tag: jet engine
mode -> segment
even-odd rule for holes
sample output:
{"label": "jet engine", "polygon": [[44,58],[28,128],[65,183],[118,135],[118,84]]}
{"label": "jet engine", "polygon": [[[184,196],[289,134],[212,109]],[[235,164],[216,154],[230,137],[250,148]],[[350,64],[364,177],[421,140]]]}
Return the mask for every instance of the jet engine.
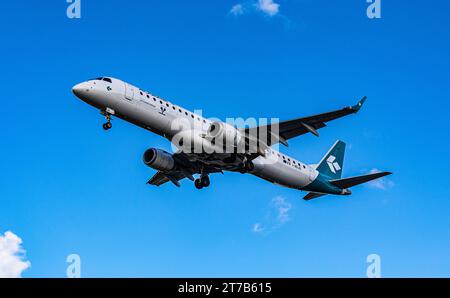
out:
{"label": "jet engine", "polygon": [[161,171],[169,171],[174,170],[176,166],[176,162],[171,154],[165,151],[158,149],[153,148],[146,150],[143,156],[143,160],[146,165],[154,169]]}
{"label": "jet engine", "polygon": [[217,144],[221,144],[228,147],[238,147],[244,139],[240,132],[234,127],[228,124],[220,122],[213,122],[209,127],[207,133],[208,137],[212,140]]}

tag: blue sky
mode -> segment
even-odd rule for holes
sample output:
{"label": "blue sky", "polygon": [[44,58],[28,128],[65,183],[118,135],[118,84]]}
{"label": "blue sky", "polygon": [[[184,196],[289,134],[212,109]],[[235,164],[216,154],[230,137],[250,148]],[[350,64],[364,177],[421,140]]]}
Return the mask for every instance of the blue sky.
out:
{"label": "blue sky", "polygon": [[[382,19],[371,20],[366,17],[367,1],[279,0],[275,15],[254,8],[252,0],[243,3],[247,10],[237,16],[228,13],[240,1],[138,1],[82,0],[82,19],[67,19],[65,1],[7,1],[2,6],[0,24],[1,39],[0,56],[2,90],[0,200],[0,236],[10,230],[20,238],[31,267],[23,272],[23,277],[65,277],[66,257],[73,252],[81,256],[83,277],[365,277],[367,255],[375,253],[381,256],[383,277],[450,276],[450,178],[446,158],[449,154],[447,114],[450,108],[449,5],[447,1],[382,1]],[[333,122],[321,132],[320,138],[308,135],[292,140],[284,152],[308,163],[316,163],[337,138],[349,143],[344,166],[344,176],[358,175],[376,169],[393,171],[394,175],[380,184],[356,187],[351,197],[325,197],[308,203],[301,199],[304,193],[275,186],[252,176],[230,173],[212,177],[212,187],[199,191],[187,180],[179,190],[170,184],[157,189],[144,184],[155,172],[142,163],[141,156],[150,147],[171,148],[164,139],[119,120],[114,121],[114,129],[106,133],[101,128],[103,120],[99,113],[73,96],[70,88],[78,82],[101,75],[118,77],[189,109],[203,109],[206,117],[273,117],[288,119],[326,111],[352,104],[366,94],[369,98],[360,114]],[[254,229],[256,223],[265,230]]]}

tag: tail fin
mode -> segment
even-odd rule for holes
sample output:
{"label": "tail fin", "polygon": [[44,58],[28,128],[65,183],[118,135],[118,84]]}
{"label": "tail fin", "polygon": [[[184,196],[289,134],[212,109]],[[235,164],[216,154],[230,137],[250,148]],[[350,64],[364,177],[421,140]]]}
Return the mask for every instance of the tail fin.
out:
{"label": "tail fin", "polygon": [[317,171],[327,176],[331,179],[340,179],[342,176],[343,163],[345,151],[346,144],[342,141],[338,140],[328,152],[322,159],[316,168]]}

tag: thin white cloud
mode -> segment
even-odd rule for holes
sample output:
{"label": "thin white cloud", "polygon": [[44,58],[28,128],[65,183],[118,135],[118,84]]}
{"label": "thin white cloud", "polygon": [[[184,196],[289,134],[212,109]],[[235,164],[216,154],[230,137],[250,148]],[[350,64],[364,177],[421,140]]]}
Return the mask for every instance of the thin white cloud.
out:
{"label": "thin white cloud", "polygon": [[260,223],[255,223],[252,228],[252,231],[255,233],[261,233],[264,231],[264,227],[263,229]]}
{"label": "thin white cloud", "polygon": [[281,224],[283,224],[289,221],[290,220],[289,213],[290,209],[291,210],[292,206],[288,201],[287,203],[286,199],[280,196],[278,196],[272,200],[273,207],[276,209],[277,213],[277,222]]}
{"label": "thin white cloud", "polygon": [[231,8],[230,13],[231,14],[235,16],[238,16],[244,14],[244,8],[243,4],[237,4],[235,5]]}
{"label": "thin white cloud", "polygon": [[29,261],[24,260],[25,251],[22,247],[22,239],[10,231],[8,231],[3,235],[0,234],[0,278],[17,278],[21,277],[23,271],[29,268],[31,264]]}
{"label": "thin white cloud", "polygon": [[256,8],[271,17],[276,15],[279,13],[279,9],[280,5],[276,3],[272,0],[258,0],[258,2]]}
{"label": "thin white cloud", "polygon": [[272,0],[251,0],[247,1],[233,5],[229,13],[235,16],[239,16],[249,12],[255,11],[260,12],[267,16],[272,17],[278,15],[280,9],[280,5]]}
{"label": "thin white cloud", "polygon": [[[392,181],[385,177],[380,178],[375,180],[373,180],[367,183],[368,186],[373,188],[382,190],[386,190],[393,187],[394,185],[394,183]],[[382,172],[378,169],[374,168],[369,172],[370,174]]]}
{"label": "thin white cloud", "polygon": [[288,202],[285,198],[281,196],[277,196],[271,200],[268,210],[263,222],[260,222],[253,224],[252,229],[253,232],[259,234],[266,234],[271,232],[279,228],[286,223],[290,221],[290,215],[289,213],[292,208],[292,204]]}

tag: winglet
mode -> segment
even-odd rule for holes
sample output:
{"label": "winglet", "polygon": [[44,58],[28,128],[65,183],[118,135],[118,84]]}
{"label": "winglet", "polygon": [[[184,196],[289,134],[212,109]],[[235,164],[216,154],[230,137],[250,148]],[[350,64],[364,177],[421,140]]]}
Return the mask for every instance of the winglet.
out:
{"label": "winglet", "polygon": [[357,104],[352,107],[352,108],[355,112],[355,113],[359,111],[363,105],[367,98],[367,96],[364,96]]}

